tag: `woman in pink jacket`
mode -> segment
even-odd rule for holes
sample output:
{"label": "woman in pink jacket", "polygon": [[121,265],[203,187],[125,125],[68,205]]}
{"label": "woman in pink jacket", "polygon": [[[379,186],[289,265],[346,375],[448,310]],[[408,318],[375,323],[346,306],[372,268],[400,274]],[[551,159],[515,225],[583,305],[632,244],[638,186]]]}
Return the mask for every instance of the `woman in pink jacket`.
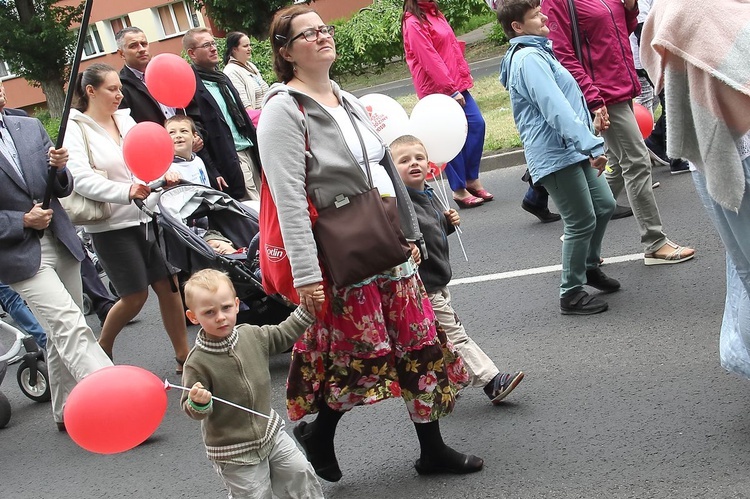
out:
{"label": "woman in pink jacket", "polygon": [[475,207],[493,199],[493,195],[484,188],[479,180],[479,169],[484,144],[485,122],[476,103],[468,91],[474,84],[469,68],[454,32],[433,0],[405,0],[402,22],[402,31],[405,55],[417,94],[420,99],[428,95],[438,93],[451,96],[463,107],[468,123],[468,133],[465,145],[457,157],[449,162],[445,170],[456,202],[462,208]]}

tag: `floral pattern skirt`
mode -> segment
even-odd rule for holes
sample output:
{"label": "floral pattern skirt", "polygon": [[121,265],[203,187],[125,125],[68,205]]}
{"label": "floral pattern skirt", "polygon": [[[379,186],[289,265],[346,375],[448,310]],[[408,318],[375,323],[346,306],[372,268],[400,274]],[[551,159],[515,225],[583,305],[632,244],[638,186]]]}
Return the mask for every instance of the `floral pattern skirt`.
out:
{"label": "floral pattern skirt", "polygon": [[318,412],[319,403],[325,402],[336,411],[347,411],[358,405],[372,404],[391,397],[402,397],[405,402],[412,421],[419,423],[434,421],[452,411],[457,390],[469,380],[461,360],[436,325],[434,314],[422,283],[414,268],[414,272],[377,276],[364,284],[341,288],[327,286],[326,308],[315,324],[308,328],[295,345],[287,383],[287,408],[290,419],[296,421],[306,415]]}

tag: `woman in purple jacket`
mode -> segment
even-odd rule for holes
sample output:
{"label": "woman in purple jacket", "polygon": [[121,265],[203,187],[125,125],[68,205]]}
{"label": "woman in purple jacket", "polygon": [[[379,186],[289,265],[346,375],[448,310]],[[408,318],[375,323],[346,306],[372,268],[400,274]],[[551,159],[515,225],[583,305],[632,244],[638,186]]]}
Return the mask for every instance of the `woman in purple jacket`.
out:
{"label": "woman in purple jacket", "polygon": [[412,76],[417,95],[420,99],[428,95],[439,93],[451,96],[463,107],[468,123],[468,132],[465,145],[457,157],[450,161],[445,169],[455,202],[462,208],[472,208],[492,200],[494,196],[483,187],[479,179],[479,169],[484,145],[485,123],[480,110],[468,90],[473,86],[473,78],[455,34],[434,0],[405,0],[402,22],[402,33],[406,60]]}
{"label": "woman in purple jacket", "polygon": [[636,0],[543,0],[542,11],[548,18],[554,54],[560,62],[575,78],[583,93],[590,112],[601,115],[604,122],[609,122],[609,127],[603,129],[602,135],[605,141],[610,169],[605,175],[615,198],[625,189],[639,227],[645,265],[672,264],[679,263],[693,258],[695,251],[691,248],[678,245],[669,240],[663,231],[660,215],[652,189],[651,164],[649,154],[639,130],[633,111],[632,99],[639,95],[641,90],[630,47],[629,35],[637,27],[638,6]]}

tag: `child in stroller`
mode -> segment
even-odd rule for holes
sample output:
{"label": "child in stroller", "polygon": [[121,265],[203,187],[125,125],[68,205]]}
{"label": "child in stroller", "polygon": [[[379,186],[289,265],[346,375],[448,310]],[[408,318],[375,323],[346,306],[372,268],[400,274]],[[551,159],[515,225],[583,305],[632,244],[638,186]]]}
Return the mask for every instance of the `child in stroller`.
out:
{"label": "child in stroller", "polygon": [[[181,181],[178,185],[162,190],[155,210],[151,210],[143,204],[141,209],[155,220],[153,226],[159,230],[157,240],[161,240],[165,259],[188,275],[205,268],[214,268],[227,273],[236,289],[239,298],[248,308],[240,312],[239,322],[259,325],[280,323],[296,308],[279,296],[267,296],[263,290],[257,257],[259,224],[258,213],[255,208],[235,200],[227,194],[209,187]],[[219,253],[208,243],[212,240],[231,245],[236,251]],[[236,248],[247,248],[247,251],[237,252]]]}

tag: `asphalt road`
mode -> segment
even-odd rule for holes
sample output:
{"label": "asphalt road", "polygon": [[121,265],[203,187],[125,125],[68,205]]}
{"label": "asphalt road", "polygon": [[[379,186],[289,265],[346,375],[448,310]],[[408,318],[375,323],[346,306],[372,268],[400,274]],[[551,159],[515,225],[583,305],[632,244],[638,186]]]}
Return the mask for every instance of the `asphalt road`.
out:
{"label": "asphalt road", "polygon": [[[674,266],[645,267],[638,259],[615,264],[614,257],[638,254],[640,247],[634,219],[612,221],[604,244],[605,272],[623,282],[623,290],[606,297],[611,310],[593,317],[560,316],[557,304],[557,271],[452,286],[455,307],[471,335],[503,370],[525,370],[526,378],[502,406],[493,407],[478,387],[464,391],[453,414],[440,421],[447,444],[485,458],[485,470],[469,476],[419,477],[411,465],[418,456],[417,438],[402,404],[396,399],[353,411],[342,419],[335,443],[344,477],[338,484],[322,484],[328,498],[362,498],[745,498],[749,496],[750,410],[747,381],[725,372],[719,365],[718,340],[725,290],[723,249],[698,200],[689,175],[672,176],[661,167],[654,172],[662,187],[655,190],[669,237],[680,243],[694,245],[699,253],[695,260]],[[168,413],[154,436],[140,447],[120,455],[102,456],[85,452],[54,427],[49,405],[33,403],[21,395],[11,370],[2,387],[15,410],[9,427],[0,431],[0,498],[133,498],[226,497],[205,455],[198,425],[179,411],[177,394],[171,392]],[[520,180],[522,167],[488,171],[482,178],[497,200],[482,207],[461,212],[468,263],[463,261],[457,241],[453,239],[454,280],[559,264],[561,224],[540,224],[518,207],[526,187]],[[125,328],[115,347],[116,362],[139,365],[175,382],[173,356],[152,295],[138,322]],[[284,416],[284,381],[289,358],[281,354],[270,361],[274,385],[272,406]],[[90,320],[96,333],[99,322]]]}
{"label": "asphalt road", "polygon": [[[379,93],[395,98],[407,95],[414,94],[415,90],[411,78],[408,78],[357,90],[351,92],[358,97],[372,93]],[[502,56],[475,62],[470,64],[472,75],[475,80],[492,75],[499,77],[499,69]]]}

